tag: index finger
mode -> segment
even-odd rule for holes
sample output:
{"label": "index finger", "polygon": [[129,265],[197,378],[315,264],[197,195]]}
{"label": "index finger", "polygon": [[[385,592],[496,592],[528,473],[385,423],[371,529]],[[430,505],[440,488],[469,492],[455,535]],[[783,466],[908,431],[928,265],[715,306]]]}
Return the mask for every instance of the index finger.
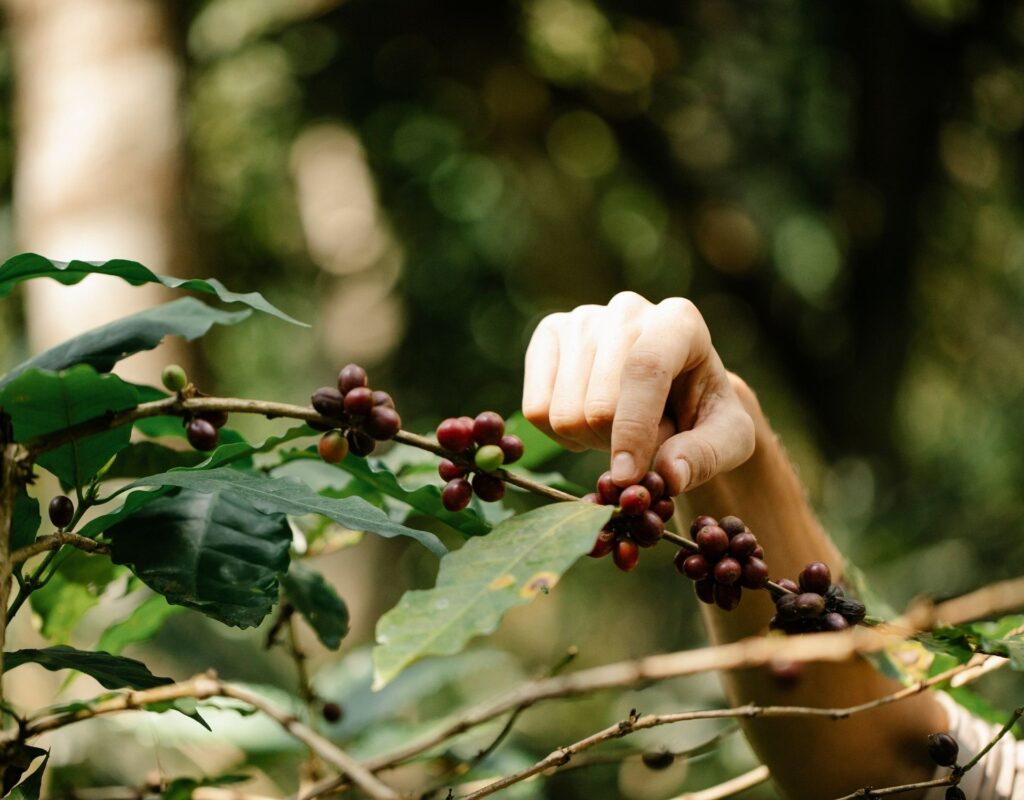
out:
{"label": "index finger", "polygon": [[620,395],[613,422],[611,440],[613,481],[622,486],[639,481],[646,472],[658,444],[659,423],[664,413],[672,383],[679,375],[701,363],[711,350],[710,335],[702,317],[690,301],[680,298],[674,298],[660,302],[651,312],[642,331],[625,359],[621,376]]}

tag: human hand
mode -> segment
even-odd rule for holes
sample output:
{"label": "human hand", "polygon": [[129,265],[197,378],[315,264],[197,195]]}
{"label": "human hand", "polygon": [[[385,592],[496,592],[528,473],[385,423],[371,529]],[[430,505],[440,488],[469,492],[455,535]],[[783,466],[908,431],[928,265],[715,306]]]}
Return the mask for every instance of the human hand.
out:
{"label": "human hand", "polygon": [[694,304],[685,298],[669,298],[655,305],[634,292],[619,293],[605,306],[587,305],[545,317],[534,332],[526,354],[523,407],[525,418],[569,449],[610,449],[612,476],[618,485],[637,483],[651,464],[665,479],[672,495],[691,489],[747,461],[754,449],[754,423],[740,402],[730,376],[713,347],[707,326]]}

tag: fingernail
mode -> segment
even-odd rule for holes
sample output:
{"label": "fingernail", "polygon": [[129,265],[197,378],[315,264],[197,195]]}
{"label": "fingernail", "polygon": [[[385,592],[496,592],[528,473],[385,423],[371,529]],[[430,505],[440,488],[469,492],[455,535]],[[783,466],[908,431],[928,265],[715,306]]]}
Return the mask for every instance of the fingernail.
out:
{"label": "fingernail", "polygon": [[620,452],[614,456],[611,469],[613,481],[618,482],[632,479],[635,472],[635,462],[632,456],[627,452]]}

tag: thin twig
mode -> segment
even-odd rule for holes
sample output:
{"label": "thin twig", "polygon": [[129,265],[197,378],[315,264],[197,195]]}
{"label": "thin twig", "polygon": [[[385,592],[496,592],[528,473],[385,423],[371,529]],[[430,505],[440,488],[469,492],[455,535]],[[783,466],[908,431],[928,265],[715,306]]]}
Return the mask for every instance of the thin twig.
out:
{"label": "thin twig", "polygon": [[694,792],[690,792],[679,795],[671,800],[724,800],[767,781],[771,777],[767,766],[761,765],[741,775],[719,784]]}
{"label": "thin twig", "polygon": [[87,552],[99,554],[110,554],[110,547],[90,538],[63,531],[59,531],[52,534],[41,536],[32,543],[15,551],[11,554],[10,561],[11,565],[23,562],[40,553],[57,549],[64,545],[68,545]]}

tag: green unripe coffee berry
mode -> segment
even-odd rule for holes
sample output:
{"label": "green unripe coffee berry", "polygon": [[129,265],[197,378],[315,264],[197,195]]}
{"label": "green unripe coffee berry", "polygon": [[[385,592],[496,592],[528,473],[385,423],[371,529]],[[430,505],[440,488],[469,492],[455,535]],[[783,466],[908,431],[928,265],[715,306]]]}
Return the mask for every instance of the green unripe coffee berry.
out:
{"label": "green unripe coffee berry", "polygon": [[176,364],[166,365],[162,372],[162,384],[170,391],[175,392],[179,392],[185,388],[188,382],[187,376],[184,369],[179,365]]}
{"label": "green unripe coffee berry", "polygon": [[499,445],[482,445],[476,452],[474,461],[477,468],[489,472],[496,470],[503,464],[504,458],[504,454]]}

